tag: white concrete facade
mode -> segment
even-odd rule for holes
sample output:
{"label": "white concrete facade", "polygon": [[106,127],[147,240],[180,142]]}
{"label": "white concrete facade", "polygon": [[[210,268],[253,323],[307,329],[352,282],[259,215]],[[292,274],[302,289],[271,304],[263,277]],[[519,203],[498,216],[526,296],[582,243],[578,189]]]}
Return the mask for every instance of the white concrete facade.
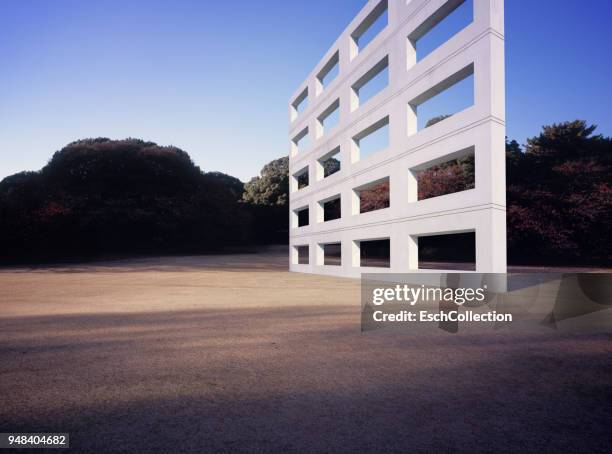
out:
{"label": "white concrete facade", "polygon": [[[290,271],[357,277],[364,272],[418,272],[418,238],[425,235],[476,232],[476,272],[506,272],[505,109],[504,62],[504,23],[503,0],[473,0],[473,21],[417,63],[414,41],[449,11],[462,4],[464,0],[370,0],[344,31],[311,73],[290,99]],[[417,182],[413,172],[472,152],[475,159],[475,188],[424,200],[417,200]],[[451,85],[459,78],[474,73],[474,101],[473,105],[432,126],[417,132],[414,106]],[[390,206],[384,209],[358,214],[355,188],[389,177]],[[388,63],[389,84],[361,106],[354,89],[364,75],[386,58]],[[360,267],[359,241],[390,238],[390,268]],[[360,160],[358,142],[361,132],[388,117],[389,147]],[[361,50],[354,39],[381,8],[387,7],[388,25]],[[342,169],[324,179],[320,159],[339,149]],[[341,243],[341,266],[324,265],[322,244]],[[323,222],[321,202],[341,197],[341,218]],[[339,124],[328,131],[323,128],[321,119],[339,103]],[[321,77],[337,61],[339,74],[324,88]],[[306,168],[310,177],[308,186],[298,190],[295,175],[300,173]],[[298,227],[298,210],[309,207],[309,225]],[[298,263],[298,245],[309,247],[308,265]],[[307,94],[308,106],[298,113],[296,106]],[[310,142],[305,146],[296,144],[307,133]]]}

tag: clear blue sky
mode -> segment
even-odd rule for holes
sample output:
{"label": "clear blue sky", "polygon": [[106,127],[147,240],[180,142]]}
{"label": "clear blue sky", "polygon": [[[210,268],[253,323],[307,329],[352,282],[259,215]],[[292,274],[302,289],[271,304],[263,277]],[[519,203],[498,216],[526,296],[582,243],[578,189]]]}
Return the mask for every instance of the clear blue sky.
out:
{"label": "clear blue sky", "polygon": [[[366,0],[331,0],[138,1],[3,0],[0,24],[0,178],[21,170],[40,170],[55,150],[78,138],[103,136],[113,138],[136,137],[183,148],[203,170],[219,170],[246,180],[257,174],[264,163],[288,153],[287,100]],[[537,133],[543,124],[581,118],[599,125],[599,132],[612,136],[612,34],[609,27],[612,5],[608,0],[506,0],[507,134],[520,142]]]}

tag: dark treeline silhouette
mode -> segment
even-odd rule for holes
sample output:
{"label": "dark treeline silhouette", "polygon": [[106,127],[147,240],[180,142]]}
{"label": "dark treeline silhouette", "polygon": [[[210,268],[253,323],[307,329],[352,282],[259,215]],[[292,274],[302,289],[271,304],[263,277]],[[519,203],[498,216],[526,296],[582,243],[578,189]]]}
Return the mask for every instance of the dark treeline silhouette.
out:
{"label": "dark treeline silhouette", "polygon": [[612,243],[609,229],[612,224],[612,138],[594,134],[596,126],[577,120],[543,127],[541,134],[528,140],[523,151],[515,141],[507,142],[507,202],[508,254],[510,262],[538,264],[542,263],[612,265]]}
{"label": "dark treeline silhouette", "polygon": [[[0,181],[0,261],[5,262],[34,261],[82,258],[113,254],[203,253],[225,251],[228,247],[267,243],[286,243],[288,239],[288,158],[284,157],[266,164],[259,176],[244,184],[234,177],[216,172],[202,172],[183,150],[134,139],[114,140],[100,138],[77,141],[58,151],[41,171],[17,173]],[[594,134],[595,128],[581,120],[545,126],[539,135],[528,140],[523,149],[513,140],[506,144],[507,161],[508,249],[509,262],[515,264],[557,264],[610,265],[612,258],[610,235],[606,232],[612,221],[612,139]],[[467,156],[418,173],[420,200],[474,187],[474,158]],[[371,208],[388,203],[388,187],[381,185],[381,194],[371,193],[371,200],[362,201]],[[325,175],[335,173],[342,164],[333,159],[324,165]]]}
{"label": "dark treeline silhouette", "polygon": [[161,147],[153,143],[135,139],[113,140],[99,138],[73,142],[55,154],[40,172],[24,172],[5,178],[0,184],[0,256],[3,261],[28,261],[82,258],[103,254],[197,253],[217,250],[224,246],[244,244],[249,241],[250,216],[239,204],[243,185],[238,179],[218,173],[204,173],[194,165],[187,153],[175,147]]}

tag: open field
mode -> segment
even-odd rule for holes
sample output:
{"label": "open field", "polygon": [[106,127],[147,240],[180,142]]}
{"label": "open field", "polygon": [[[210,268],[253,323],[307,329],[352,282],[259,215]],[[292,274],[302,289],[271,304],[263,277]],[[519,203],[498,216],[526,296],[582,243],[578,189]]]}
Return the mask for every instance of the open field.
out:
{"label": "open field", "polygon": [[574,336],[543,331],[518,337],[501,331],[475,335],[402,336],[392,332],[359,332],[359,281],[288,273],[284,250],[268,254],[147,259],[0,271],[0,432],[70,432],[71,447],[84,452],[158,452],[313,451],[320,452],[365,451],[400,452],[414,451],[577,452],[605,452],[612,441],[612,338],[607,335]]}

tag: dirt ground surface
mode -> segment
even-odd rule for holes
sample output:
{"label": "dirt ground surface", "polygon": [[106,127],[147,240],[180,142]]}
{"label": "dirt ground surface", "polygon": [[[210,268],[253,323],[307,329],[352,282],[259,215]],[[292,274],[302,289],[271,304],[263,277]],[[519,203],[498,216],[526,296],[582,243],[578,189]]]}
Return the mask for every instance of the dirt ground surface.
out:
{"label": "dirt ground surface", "polygon": [[286,252],[274,249],[257,255],[152,258],[30,268],[0,269],[0,432],[69,432],[72,452],[590,452],[608,452],[612,443],[612,337],[606,334],[573,335],[541,330],[519,336],[502,330],[468,335],[441,333],[413,337],[395,332],[360,332],[359,281],[287,272]]}

